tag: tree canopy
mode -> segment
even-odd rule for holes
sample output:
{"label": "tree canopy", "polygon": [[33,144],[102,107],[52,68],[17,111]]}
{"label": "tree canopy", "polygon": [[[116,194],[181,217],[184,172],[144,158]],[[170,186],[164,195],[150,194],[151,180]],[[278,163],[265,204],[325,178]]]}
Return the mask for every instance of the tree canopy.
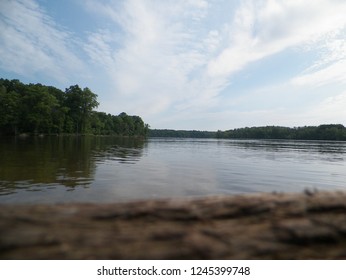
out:
{"label": "tree canopy", "polygon": [[83,89],[76,85],[71,86],[64,91],[51,86],[47,86],[40,84],[24,84],[17,80],[0,79],[0,134],[38,133],[49,134],[59,134],[63,133],[116,135],[139,136],[146,136],[148,127],[139,116],[130,116],[123,112],[117,116],[95,111],[99,104],[97,100],[97,95],[87,87]]}
{"label": "tree canopy", "polygon": [[303,140],[321,140],[342,141],[346,141],[346,128],[340,124],[325,124],[318,126],[308,126],[291,128],[287,127],[276,126],[248,127],[216,132],[200,131],[193,130],[193,131],[159,129],[149,130],[149,137],[166,137],[189,138],[213,138],[236,139],[280,139]]}
{"label": "tree canopy", "polygon": [[149,132],[149,136],[152,137],[165,137],[186,138],[215,138],[216,136],[216,132],[205,131],[191,130],[182,130],[162,129],[150,129]]}
{"label": "tree canopy", "polygon": [[0,79],[0,135],[25,133],[40,134],[61,134],[65,133],[74,134],[114,135],[125,136],[175,137],[190,138],[261,139],[285,139],[308,140],[329,140],[346,141],[346,128],[341,124],[326,124],[318,126],[308,126],[291,128],[287,127],[275,126],[249,127],[213,132],[208,131],[156,129],[149,130],[149,126],[138,116],[131,116],[123,112],[116,116],[102,112],[94,111],[99,105],[97,95],[88,88],[81,88],[77,85],[73,85],[63,91],[57,88],[40,84],[24,84],[18,80]]}
{"label": "tree canopy", "polygon": [[329,124],[327,125],[313,126],[295,127],[293,128],[277,126],[253,127],[248,127],[224,131],[217,131],[217,138],[243,139],[283,139],[306,140],[321,140],[346,141],[346,129],[343,125],[339,124]]}

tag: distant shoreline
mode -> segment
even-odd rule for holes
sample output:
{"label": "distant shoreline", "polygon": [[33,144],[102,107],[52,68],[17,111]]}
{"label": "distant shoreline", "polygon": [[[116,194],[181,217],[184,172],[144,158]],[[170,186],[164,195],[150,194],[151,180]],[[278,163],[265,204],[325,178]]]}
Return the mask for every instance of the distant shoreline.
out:
{"label": "distant shoreline", "polygon": [[314,126],[294,127],[294,128],[278,126],[247,127],[222,131],[221,130],[215,131],[182,130],[164,129],[149,129],[148,136],[151,137],[164,137],[187,138],[209,138],[232,139],[265,139],[304,140],[319,140],[342,141],[346,141],[346,128],[341,124],[323,124],[325,125]]}

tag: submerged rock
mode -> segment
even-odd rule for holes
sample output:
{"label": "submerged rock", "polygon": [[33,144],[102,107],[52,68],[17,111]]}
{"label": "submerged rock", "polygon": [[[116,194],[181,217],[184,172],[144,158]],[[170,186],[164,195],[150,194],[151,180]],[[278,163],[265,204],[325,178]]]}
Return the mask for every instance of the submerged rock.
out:
{"label": "submerged rock", "polygon": [[346,192],[307,192],[303,194],[265,194],[210,197],[194,199],[178,199],[152,200],[112,204],[68,204],[46,205],[0,205],[0,259],[7,259],[346,259]]}

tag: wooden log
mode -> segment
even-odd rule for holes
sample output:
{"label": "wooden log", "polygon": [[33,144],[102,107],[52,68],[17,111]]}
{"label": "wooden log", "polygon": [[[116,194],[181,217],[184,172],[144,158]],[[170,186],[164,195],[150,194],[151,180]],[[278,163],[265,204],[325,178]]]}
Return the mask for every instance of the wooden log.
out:
{"label": "wooden log", "polygon": [[152,200],[112,204],[68,204],[46,205],[0,205],[0,259],[7,259],[346,259],[346,192],[332,192],[310,193],[303,194],[267,194],[211,197],[192,199],[178,199]]}

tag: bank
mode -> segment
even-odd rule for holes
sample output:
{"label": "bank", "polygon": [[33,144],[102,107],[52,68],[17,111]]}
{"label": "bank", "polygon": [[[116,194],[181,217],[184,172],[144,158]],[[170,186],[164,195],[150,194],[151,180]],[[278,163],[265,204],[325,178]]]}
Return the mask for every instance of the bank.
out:
{"label": "bank", "polygon": [[259,194],[232,196],[223,196],[188,199],[149,200],[114,204],[66,204],[44,205],[0,205],[0,259],[7,259],[346,259],[346,192],[306,192],[299,194]]}

